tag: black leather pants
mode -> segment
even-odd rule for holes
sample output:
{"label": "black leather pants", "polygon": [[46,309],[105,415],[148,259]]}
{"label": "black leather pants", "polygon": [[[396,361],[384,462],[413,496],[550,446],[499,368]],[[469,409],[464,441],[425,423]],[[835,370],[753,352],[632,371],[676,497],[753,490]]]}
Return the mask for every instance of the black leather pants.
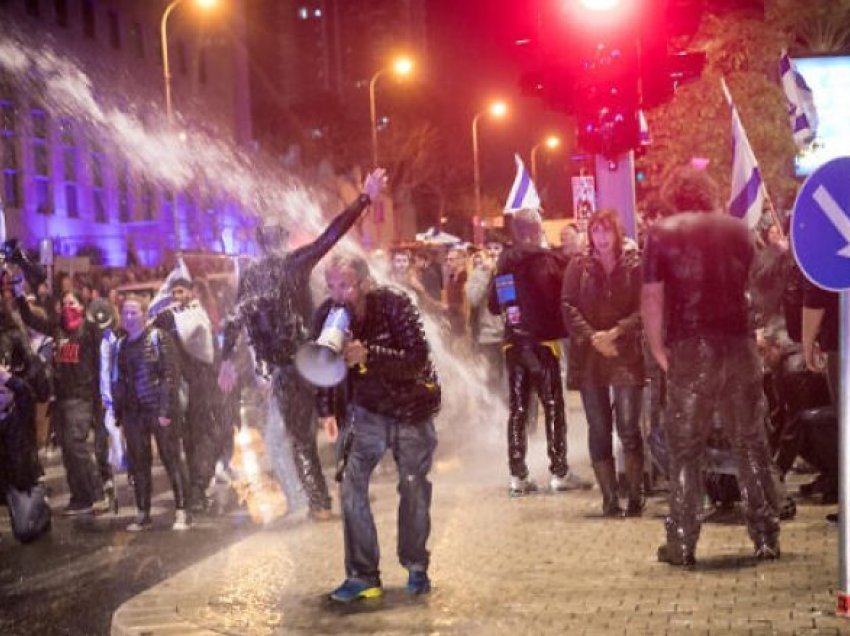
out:
{"label": "black leather pants", "polygon": [[702,458],[707,438],[711,432],[714,410],[718,411],[726,436],[731,443],[737,460],[738,479],[744,505],[749,536],[756,544],[776,541],[779,533],[778,500],[774,485],[765,430],[765,402],[754,341],[744,338],[694,338],[672,344],[670,351],[664,428],[670,455],[670,514],[666,522],[668,550],[674,555],[694,550],[700,533],[699,515],[702,495]]}
{"label": "black leather pants", "polygon": [[137,507],[139,511],[149,513],[151,506],[152,479],[151,475],[152,461],[151,435],[155,438],[160,458],[166,469],[172,488],[176,509],[185,509],[187,505],[189,483],[187,470],[181,454],[180,439],[177,422],[173,422],[167,426],[161,426],[155,413],[148,411],[133,409],[123,415],[121,421],[124,431],[133,479]]}
{"label": "black leather pants", "polygon": [[300,377],[292,363],[275,368],[273,379],[274,393],[283,418],[285,428],[292,442],[292,450],[297,472],[306,492],[311,510],[330,509],[331,503],[327,485],[319,459],[316,438],[313,389]]}
{"label": "black leather pants", "polygon": [[553,475],[564,476],[568,471],[566,455],[566,415],[558,359],[550,348],[544,345],[512,345],[505,351],[509,396],[508,445],[510,475],[522,478],[528,477],[528,469],[526,464],[528,409],[529,399],[532,389],[536,391],[544,410],[549,470]]}

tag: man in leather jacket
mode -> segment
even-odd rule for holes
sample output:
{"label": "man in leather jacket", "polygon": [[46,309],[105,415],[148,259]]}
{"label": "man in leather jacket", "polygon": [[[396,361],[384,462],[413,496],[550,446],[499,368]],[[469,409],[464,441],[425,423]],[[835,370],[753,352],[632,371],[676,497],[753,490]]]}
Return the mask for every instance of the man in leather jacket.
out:
{"label": "man in leather jacket", "polygon": [[187,504],[189,486],[187,472],[180,450],[180,438],[177,426],[179,412],[178,395],[178,360],[173,341],[167,333],[153,326],[144,326],[147,308],[141,299],[131,296],[121,305],[121,320],[126,333],[118,342],[112,395],[116,418],[124,430],[138,511],[136,519],[126,528],[133,533],[145,529],[151,525],[150,513],[152,488],[151,473],[152,458],[151,436],[155,437],[159,454],[171,482],[176,511],[173,529],[182,531],[188,527]]}
{"label": "man in leather jacket", "polygon": [[[372,473],[386,451],[391,448],[398,469],[399,481],[398,558],[409,573],[407,589],[412,595],[430,592],[430,581],[427,574],[429,555],[426,545],[430,532],[431,483],[428,478],[436,445],[436,435],[433,419],[440,407],[440,388],[418,311],[409,297],[401,291],[386,287],[373,288],[367,263],[363,258],[338,256],[332,260],[325,273],[330,297],[317,311],[314,332],[318,334],[331,308],[345,307],[350,318],[350,336],[344,345],[342,354],[349,369],[347,385],[346,421],[339,444],[343,457],[341,502],[344,531],[346,581],[330,595],[333,601],[348,602],[381,595],[378,540],[369,500],[369,481]],[[338,427],[333,408],[332,389],[318,392],[317,406],[325,431],[331,439],[337,439]]]}
{"label": "man in leather jacket", "polygon": [[221,368],[218,380],[223,391],[230,392],[237,384],[236,368],[231,359],[240,330],[246,328],[258,362],[268,367],[272,375],[273,389],[287,431],[291,438],[296,467],[308,497],[311,517],[317,520],[330,519],[330,496],[321,468],[315,436],[312,390],[298,374],[294,365],[294,357],[300,345],[306,342],[313,308],[309,285],[310,275],[315,266],[355,223],[370,203],[380,194],[385,178],[384,169],[377,169],[366,177],[362,193],[355,201],[339,214],[316,240],[293,251],[285,253],[281,226],[266,228],[260,235],[260,245],[264,252],[263,258],[246,270],[239,283],[236,305],[225,321]]}
{"label": "man in leather jacket", "polygon": [[526,462],[529,403],[532,391],[536,391],[544,410],[551,490],[555,492],[590,488],[591,484],[569,469],[567,461],[567,428],[563,390],[560,373],[560,339],[567,335],[560,314],[559,304],[565,261],[561,255],[542,246],[542,222],[538,211],[527,209],[515,212],[512,225],[514,245],[501,253],[489,293],[488,308],[491,313],[505,315],[505,354],[509,395],[508,439],[509,466],[511,477],[509,492],[511,496],[521,496],[538,490],[535,482],[528,478],[529,471]]}
{"label": "man in leather jacket", "polygon": [[[717,184],[704,172],[686,166],[673,173],[662,188],[662,196],[678,213],[662,220],[649,229],[643,259],[642,317],[650,351],[667,375],[667,403],[663,426],[670,454],[670,513],[665,522],[667,541],[658,550],[658,560],[675,565],[693,566],[700,529],[702,458],[715,411],[719,409],[725,432],[734,447],[749,534],[758,559],[779,558],[778,499],[773,480],[764,424],[765,401],[754,333],[748,314],[746,287],[754,250],[746,225],[739,219],[724,213],[718,203]],[[666,316],[666,335],[661,331]]]}

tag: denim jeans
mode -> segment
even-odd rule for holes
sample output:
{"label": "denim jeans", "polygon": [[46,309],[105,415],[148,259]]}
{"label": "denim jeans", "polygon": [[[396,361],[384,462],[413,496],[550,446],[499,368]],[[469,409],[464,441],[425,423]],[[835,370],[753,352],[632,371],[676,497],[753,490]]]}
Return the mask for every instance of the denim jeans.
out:
{"label": "denim jeans", "polygon": [[380,585],[378,537],[369,501],[369,480],[375,468],[388,448],[392,451],[399,475],[398,491],[399,495],[397,552],[400,563],[405,568],[426,571],[429,564],[429,554],[426,545],[430,532],[430,510],[432,486],[428,478],[437,441],[433,420],[412,424],[383,416],[354,405],[350,408],[345,428],[339,439],[339,449],[348,452],[341,487],[341,500],[344,535],[346,577],[358,579],[374,585]]}
{"label": "denim jeans", "polygon": [[625,454],[643,454],[643,442],[639,424],[643,393],[643,386],[595,386],[582,388],[580,393],[588,424],[588,440],[591,459],[594,463],[612,459],[612,433],[616,416],[616,428]]}
{"label": "denim jeans", "polygon": [[63,463],[70,492],[71,505],[88,506],[103,498],[103,489],[99,471],[87,444],[89,432],[96,427],[94,406],[91,401],[73,398],[56,401],[54,408],[56,429],[60,439]]}

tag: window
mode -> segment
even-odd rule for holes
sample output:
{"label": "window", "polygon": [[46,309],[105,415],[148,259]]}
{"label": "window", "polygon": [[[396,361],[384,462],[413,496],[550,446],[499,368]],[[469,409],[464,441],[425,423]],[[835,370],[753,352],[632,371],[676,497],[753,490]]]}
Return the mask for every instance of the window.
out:
{"label": "window", "polygon": [[4,204],[12,208],[18,208],[22,207],[19,172],[15,170],[3,169],[3,186]]}
{"label": "window", "polygon": [[154,193],[151,184],[145,180],[141,186],[140,196],[142,219],[146,221],[154,221]]}
{"label": "window", "polygon": [[116,11],[110,10],[107,14],[108,34],[110,46],[115,49],[121,49],[121,40],[120,23],[118,14]]}
{"label": "window", "polygon": [[79,214],[77,194],[77,188],[75,183],[65,183],[65,193],[66,213],[69,218],[78,218]]}
{"label": "window", "polygon": [[76,147],[68,147],[63,149],[63,173],[66,181],[77,181],[76,153]]}
{"label": "window", "polygon": [[48,149],[45,143],[40,140],[33,140],[34,173],[41,176],[48,176],[50,171],[49,168],[49,158]]}
{"label": "window", "polygon": [[92,197],[95,222],[100,223],[108,223],[108,215],[107,211],[105,193],[103,189],[94,188],[92,193]]}
{"label": "window", "polygon": [[39,0],[26,0],[25,4],[26,10],[27,15],[37,18],[40,17],[40,13]]}
{"label": "window", "polygon": [[129,35],[133,51],[136,57],[140,59],[144,59],[145,55],[144,36],[141,22],[135,21],[130,24]]}
{"label": "window", "polygon": [[198,80],[201,85],[206,85],[208,78],[207,72],[206,49],[202,47],[199,52],[198,61]]}
{"label": "window", "polygon": [[16,114],[13,102],[2,100],[0,104],[0,141],[2,145],[0,149],[0,167],[3,173],[3,198],[7,206],[17,208],[21,207],[20,176],[20,170],[16,132]]}
{"label": "window", "polygon": [[54,0],[54,7],[56,23],[61,27],[68,27],[68,7],[67,0]]}
{"label": "window", "polygon": [[93,152],[90,158],[90,170],[93,187],[98,188],[104,187],[103,162],[103,156]]}
{"label": "window", "polygon": [[129,188],[129,181],[126,167],[123,167],[119,175],[118,182],[118,201],[119,221],[124,223],[131,221],[131,202]]}
{"label": "window", "polygon": [[83,32],[86,37],[92,39],[96,39],[95,11],[94,8],[93,0],[82,0],[82,14]]}
{"label": "window", "polygon": [[14,135],[16,128],[16,111],[13,103],[9,101],[0,101],[0,134],[7,135]]}
{"label": "window", "polygon": [[47,115],[45,111],[38,109],[34,109],[31,113],[32,118],[33,134],[34,137],[39,139],[46,140],[48,135],[48,124]]}
{"label": "window", "polygon": [[42,176],[35,176],[34,179],[35,185],[36,207],[37,212],[43,214],[53,214],[53,207],[51,197],[51,191],[49,178]]}

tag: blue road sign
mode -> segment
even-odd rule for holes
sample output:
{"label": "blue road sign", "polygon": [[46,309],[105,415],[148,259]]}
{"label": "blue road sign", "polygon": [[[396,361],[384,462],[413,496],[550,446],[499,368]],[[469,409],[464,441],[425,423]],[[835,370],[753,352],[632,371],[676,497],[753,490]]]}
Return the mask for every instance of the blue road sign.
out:
{"label": "blue road sign", "polygon": [[808,279],[821,288],[833,291],[842,291],[850,289],[850,157],[839,157],[824,164],[814,171],[802,186],[795,203],[792,220],[791,241],[795,258],[801,269]]}

